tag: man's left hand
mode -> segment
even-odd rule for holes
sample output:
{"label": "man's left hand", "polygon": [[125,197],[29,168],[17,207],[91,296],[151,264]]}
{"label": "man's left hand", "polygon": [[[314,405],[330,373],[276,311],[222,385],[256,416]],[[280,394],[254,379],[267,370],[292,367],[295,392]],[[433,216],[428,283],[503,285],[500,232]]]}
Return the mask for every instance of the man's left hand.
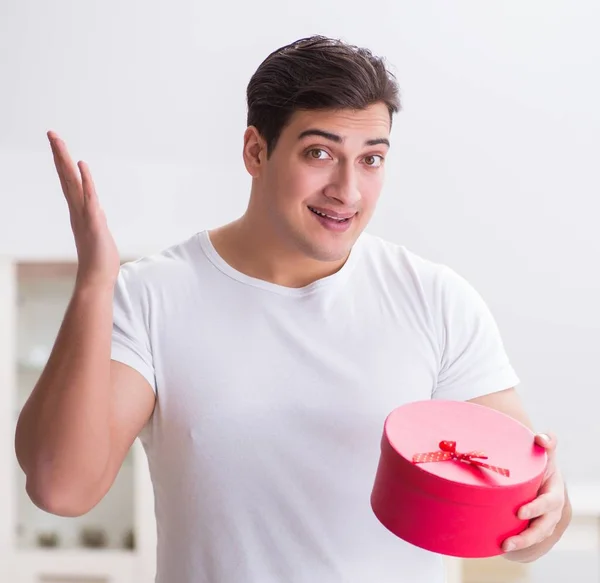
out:
{"label": "man's left hand", "polygon": [[549,550],[563,533],[555,532],[562,519],[567,501],[564,482],[556,463],[556,437],[545,434],[538,434],[535,438],[536,443],[547,449],[548,461],[542,484],[535,499],[518,510],[518,518],[531,521],[527,529],[518,535],[509,538],[504,542],[505,558],[516,561],[525,561],[534,560]]}

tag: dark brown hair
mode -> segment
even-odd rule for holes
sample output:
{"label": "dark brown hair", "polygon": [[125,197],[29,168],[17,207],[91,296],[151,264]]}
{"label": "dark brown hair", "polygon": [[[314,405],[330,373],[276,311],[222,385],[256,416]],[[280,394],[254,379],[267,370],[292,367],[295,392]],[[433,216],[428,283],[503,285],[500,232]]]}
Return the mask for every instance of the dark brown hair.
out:
{"label": "dark brown hair", "polygon": [[252,77],[247,88],[247,125],[256,127],[267,143],[267,153],[271,154],[283,129],[288,122],[294,111],[322,109],[363,109],[376,102],[382,102],[386,104],[390,113],[390,123],[394,114],[400,110],[399,89],[393,74],[387,70],[383,58],[374,56],[370,50],[347,44],[340,40],[319,36],[313,36],[295,41],[272,52],[260,65]]}

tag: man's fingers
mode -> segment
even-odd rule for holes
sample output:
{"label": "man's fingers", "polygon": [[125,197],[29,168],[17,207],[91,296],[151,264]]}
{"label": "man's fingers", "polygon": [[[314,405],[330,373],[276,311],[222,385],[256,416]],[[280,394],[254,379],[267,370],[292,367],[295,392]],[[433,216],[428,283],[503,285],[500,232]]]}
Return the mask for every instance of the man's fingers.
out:
{"label": "man's fingers", "polygon": [[55,167],[60,181],[61,187],[65,196],[70,204],[67,195],[67,185],[64,179],[59,154],[56,145],[56,137],[50,131],[48,134],[51,149],[53,156]]}
{"label": "man's fingers", "polygon": [[82,180],[83,197],[84,207],[90,212],[98,206],[98,202],[94,183],[88,166],[85,162],[81,161],[77,164],[81,174]]}
{"label": "man's fingers", "polygon": [[48,135],[50,141],[56,168],[61,184],[63,191],[69,205],[82,206],[82,189],[76,166],[71,159],[64,142],[53,132],[49,132]]}
{"label": "man's fingers", "polygon": [[557,439],[553,434],[545,433],[540,433],[535,435],[535,442],[539,445],[545,448],[548,452],[552,452],[556,449],[557,443]]}
{"label": "man's fingers", "polygon": [[66,183],[68,191],[67,195],[76,201],[81,203],[81,185],[79,176],[75,165],[71,159],[65,144],[61,139],[56,142],[57,153],[59,164],[64,180]]}
{"label": "man's fingers", "polygon": [[521,507],[518,513],[518,517],[523,520],[529,520],[561,509],[564,504],[564,496],[559,492],[554,489],[539,496],[532,502]]}
{"label": "man's fingers", "polygon": [[556,512],[545,515],[532,521],[529,527],[520,534],[512,537],[506,540],[503,545],[503,549],[508,552],[521,550],[532,546],[541,542],[552,535],[560,519],[560,514]]}

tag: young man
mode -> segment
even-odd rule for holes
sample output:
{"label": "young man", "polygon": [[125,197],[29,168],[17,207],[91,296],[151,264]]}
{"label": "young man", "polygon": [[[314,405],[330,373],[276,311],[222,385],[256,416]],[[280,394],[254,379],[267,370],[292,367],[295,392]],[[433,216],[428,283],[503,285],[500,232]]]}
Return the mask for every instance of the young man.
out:
{"label": "young man", "polygon": [[[245,215],[215,230],[201,232],[159,254],[119,267],[119,256],[99,205],[88,166],[72,164],[64,143],[53,133],[49,134],[58,174],[69,206],[79,261],[76,287],[49,361],[21,415],[15,443],[32,501],[49,512],[71,517],[87,512],[105,495],[134,439],[139,435],[148,455],[155,493],[158,530],[158,583],[309,583],[326,582],[431,583],[443,581],[442,558],[404,543],[381,526],[370,509],[369,499],[378,461],[383,420],[390,411],[405,402],[434,398],[473,400],[528,422],[514,388],[517,382],[494,321],[484,302],[468,283],[449,268],[432,263],[399,246],[364,233],[382,188],[392,117],[399,110],[398,89],[382,60],[363,49],[315,36],[276,50],[260,66],[248,85],[248,126],[244,137],[243,160],[253,182]],[[550,451],[551,463],[539,497],[524,509],[534,521],[506,556],[519,561],[533,560],[551,548],[569,522],[569,506],[553,454],[555,441],[540,438]]]}

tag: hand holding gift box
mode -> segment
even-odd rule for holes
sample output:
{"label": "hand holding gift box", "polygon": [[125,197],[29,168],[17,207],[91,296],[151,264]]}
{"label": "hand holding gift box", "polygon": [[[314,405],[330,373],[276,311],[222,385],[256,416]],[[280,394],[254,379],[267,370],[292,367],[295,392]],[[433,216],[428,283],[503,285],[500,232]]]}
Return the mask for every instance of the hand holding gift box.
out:
{"label": "hand holding gift box", "polygon": [[[371,497],[372,510],[385,527],[401,538],[417,546],[442,554],[460,557],[490,557],[505,553],[503,546],[512,536],[528,537],[529,520],[522,513],[529,504],[544,508],[544,487],[552,459],[529,428],[499,411],[472,403],[452,401],[431,400],[411,403],[394,410],[385,421],[380,460]],[[539,527],[532,537],[540,535]]]}
{"label": "hand holding gift box", "polygon": [[556,462],[556,437],[538,433],[536,437],[536,443],[547,450],[548,460],[542,484],[536,499],[532,502],[521,507],[518,514],[520,518],[530,520],[529,526],[522,534],[510,538],[504,541],[503,548],[507,552],[505,557],[511,560],[527,562],[530,558],[530,550],[540,546],[545,546],[544,552],[548,551],[553,543],[552,539],[560,535],[570,520],[570,505],[567,499],[565,484]]}

